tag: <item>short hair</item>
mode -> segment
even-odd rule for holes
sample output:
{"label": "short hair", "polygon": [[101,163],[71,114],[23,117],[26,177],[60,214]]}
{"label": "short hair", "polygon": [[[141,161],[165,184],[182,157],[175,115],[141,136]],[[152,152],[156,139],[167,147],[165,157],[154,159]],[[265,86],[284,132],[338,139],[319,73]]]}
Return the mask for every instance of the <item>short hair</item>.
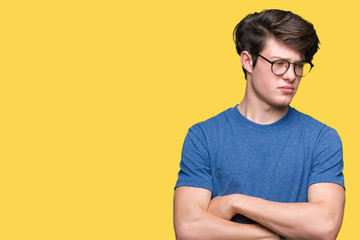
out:
{"label": "short hair", "polygon": [[[236,45],[237,53],[240,55],[242,51],[246,50],[251,54],[253,61],[253,66],[255,67],[257,61],[258,55],[262,50],[268,38],[271,37],[281,41],[287,45],[303,54],[306,60],[311,62],[315,53],[318,51],[320,42],[312,24],[301,17],[289,11],[285,11],[276,9],[271,9],[269,10],[264,10],[258,14],[257,12],[248,15],[237,24],[233,33],[233,39]],[[243,68],[244,73],[246,79],[246,70]]]}

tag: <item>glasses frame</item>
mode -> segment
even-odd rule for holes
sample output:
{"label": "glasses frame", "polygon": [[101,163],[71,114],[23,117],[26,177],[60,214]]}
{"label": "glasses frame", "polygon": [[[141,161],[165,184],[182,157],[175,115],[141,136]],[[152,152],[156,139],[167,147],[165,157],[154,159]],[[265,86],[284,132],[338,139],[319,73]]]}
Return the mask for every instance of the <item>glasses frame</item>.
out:
{"label": "glasses frame", "polygon": [[[314,66],[310,61],[308,61],[304,60],[293,63],[292,63],[285,59],[278,59],[274,61],[271,61],[260,54],[257,55],[259,56],[271,64],[271,70],[273,74],[277,76],[281,76],[285,74],[289,69],[291,64],[294,65],[294,71],[295,75],[299,77],[303,77],[309,74]],[[286,61],[288,64],[287,68],[285,72],[281,74],[276,74],[273,70],[274,63],[278,62],[276,61]],[[298,64],[300,64],[301,63],[309,63],[311,67],[310,68],[309,72],[304,75],[300,76],[297,74],[296,73],[295,69]]]}

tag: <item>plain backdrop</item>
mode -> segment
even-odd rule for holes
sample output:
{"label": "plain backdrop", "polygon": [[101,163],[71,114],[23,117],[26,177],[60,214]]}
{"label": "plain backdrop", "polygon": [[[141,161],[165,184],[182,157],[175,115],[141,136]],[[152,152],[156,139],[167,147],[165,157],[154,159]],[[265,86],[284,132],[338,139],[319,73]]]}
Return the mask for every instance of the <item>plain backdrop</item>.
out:
{"label": "plain backdrop", "polygon": [[106,1],[36,1],[8,1],[0,4],[1,35],[0,56],[1,61],[0,96],[0,200],[0,239],[175,239],[172,219],[173,189],[177,178],[182,144],[189,127],[238,104],[244,95],[245,80],[232,38],[232,32],[236,24],[249,13],[274,8],[293,11],[314,24],[321,42],[320,49],[314,58],[314,70],[302,80],[297,95],[291,105],[336,129],[343,140],[347,200],[344,222],[338,239],[360,239],[357,222],[360,210],[358,137],[360,133],[359,120],[359,22],[357,1],[233,1]]}

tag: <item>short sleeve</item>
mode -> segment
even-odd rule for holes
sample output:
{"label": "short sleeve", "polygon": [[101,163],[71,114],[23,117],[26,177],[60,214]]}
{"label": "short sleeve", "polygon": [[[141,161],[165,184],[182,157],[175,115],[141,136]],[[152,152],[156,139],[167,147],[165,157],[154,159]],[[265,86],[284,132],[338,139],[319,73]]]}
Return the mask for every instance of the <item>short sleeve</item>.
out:
{"label": "short sleeve", "polygon": [[321,132],[318,139],[316,143],[313,158],[313,163],[309,182],[309,186],[316,183],[325,182],[335,183],[340,185],[345,188],[344,182],[343,169],[344,166],[343,161],[343,150],[341,140],[339,136],[335,130],[329,127],[325,126]]}
{"label": "short sleeve", "polygon": [[182,152],[180,166],[180,170],[178,174],[178,179],[175,188],[181,186],[187,186],[205,188],[212,192],[212,183],[211,168],[208,149],[206,139],[204,134],[202,130],[199,125],[194,125],[188,132],[184,142]]}

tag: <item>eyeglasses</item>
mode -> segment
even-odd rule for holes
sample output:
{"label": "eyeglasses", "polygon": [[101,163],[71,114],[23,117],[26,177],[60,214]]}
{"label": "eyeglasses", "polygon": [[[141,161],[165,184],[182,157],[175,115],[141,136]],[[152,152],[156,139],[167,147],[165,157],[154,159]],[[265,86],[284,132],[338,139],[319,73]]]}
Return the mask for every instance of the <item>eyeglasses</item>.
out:
{"label": "eyeglasses", "polygon": [[273,61],[271,61],[259,54],[257,55],[259,56],[271,64],[271,69],[274,74],[278,76],[284,75],[288,70],[290,66],[290,64],[294,64],[294,69],[295,75],[299,77],[303,77],[307,75],[311,70],[314,66],[311,62],[305,61],[305,60],[293,63],[290,62],[284,59],[280,59]]}

